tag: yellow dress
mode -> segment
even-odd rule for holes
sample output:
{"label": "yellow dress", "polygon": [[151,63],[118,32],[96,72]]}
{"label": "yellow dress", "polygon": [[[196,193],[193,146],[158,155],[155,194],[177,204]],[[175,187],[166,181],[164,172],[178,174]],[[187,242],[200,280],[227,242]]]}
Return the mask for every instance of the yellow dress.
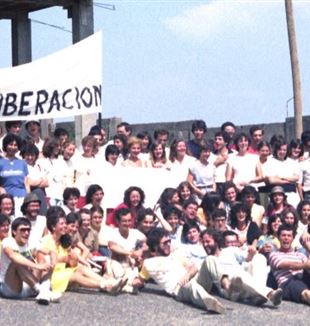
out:
{"label": "yellow dress", "polygon": [[[71,275],[75,272],[76,268],[66,267],[66,263],[57,263],[53,271],[51,278],[51,282],[52,290],[56,292],[65,292],[68,286]],[[68,255],[68,249],[64,249],[61,245],[57,245],[52,235],[49,234],[41,239],[42,248],[56,253],[58,259],[59,258]]]}

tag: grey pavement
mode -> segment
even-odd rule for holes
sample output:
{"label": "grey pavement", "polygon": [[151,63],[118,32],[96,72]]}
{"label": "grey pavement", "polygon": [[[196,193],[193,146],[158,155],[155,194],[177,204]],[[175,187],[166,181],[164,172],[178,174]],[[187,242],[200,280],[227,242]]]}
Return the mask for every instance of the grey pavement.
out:
{"label": "grey pavement", "polygon": [[234,303],[223,299],[219,299],[226,306],[226,313],[222,315],[211,314],[203,310],[178,302],[167,296],[155,286],[151,284],[146,287],[143,292],[136,295],[123,294],[116,296],[111,296],[96,292],[69,292],[65,294],[60,303],[47,306],[40,306],[32,300],[19,301],[15,300],[0,299],[0,319],[1,325],[46,325],[50,326],[75,325],[147,325],[192,325],[267,325],[309,325],[310,307],[302,304],[284,302],[277,309],[268,304],[263,307],[256,307],[239,303]]}

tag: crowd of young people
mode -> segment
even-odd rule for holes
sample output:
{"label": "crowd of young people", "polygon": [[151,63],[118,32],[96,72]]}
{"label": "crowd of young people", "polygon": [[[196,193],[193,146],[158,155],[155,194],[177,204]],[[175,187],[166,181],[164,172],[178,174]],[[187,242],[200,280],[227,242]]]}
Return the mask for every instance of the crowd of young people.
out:
{"label": "crowd of young people", "polygon": [[[1,138],[2,150],[0,161],[0,235],[1,248],[0,269],[0,294],[4,297],[20,299],[33,296],[40,303],[58,302],[65,291],[71,288],[83,287],[114,294],[122,292],[137,294],[150,278],[175,299],[218,313],[223,313],[225,308],[217,296],[234,301],[246,301],[256,305],[270,303],[278,307],[283,299],[310,304],[310,263],[308,259],[310,247],[310,131],[303,132],[301,139],[288,141],[281,135],[274,135],[270,140],[264,139],[264,130],[256,125],[250,128],[249,135],[243,132],[237,134],[235,125],[231,122],[224,123],[212,139],[208,139],[206,122],[197,119],[192,126],[193,140],[170,139],[168,130],[156,130],[153,136],[146,131],[133,136],[130,124],[123,122],[117,126],[117,134],[107,142],[105,129],[93,126],[79,147],[70,139],[67,131],[61,128],[56,129],[53,136],[43,141],[40,137],[40,121],[28,121],[25,126],[28,136],[20,138],[21,121],[6,122],[6,134]],[[100,179],[102,170],[114,175],[113,187],[126,183],[126,176],[141,176],[142,168],[145,178],[155,170],[178,176],[170,186],[161,188],[160,178],[156,187],[161,189],[161,196],[149,207],[145,206],[149,193],[136,184],[132,184],[124,191],[123,198],[116,199],[120,204],[112,207],[104,201],[109,186]]]}

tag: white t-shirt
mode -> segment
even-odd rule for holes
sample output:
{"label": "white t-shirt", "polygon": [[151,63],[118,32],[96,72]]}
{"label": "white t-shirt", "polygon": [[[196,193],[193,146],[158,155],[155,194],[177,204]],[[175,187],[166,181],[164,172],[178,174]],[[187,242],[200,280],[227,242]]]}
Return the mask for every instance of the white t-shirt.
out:
{"label": "white t-shirt", "polygon": [[18,245],[13,237],[8,237],[2,240],[2,244],[0,262],[0,282],[4,282],[7,271],[11,263],[11,259],[7,256],[4,250],[5,248],[9,248],[13,249],[14,252],[17,252],[26,257],[26,258],[31,257],[31,253],[28,245],[22,246]]}
{"label": "white t-shirt", "polygon": [[143,241],[147,240],[146,239],[145,235],[143,233],[136,229],[129,229],[129,233],[127,238],[124,238],[120,233],[118,228],[114,228],[110,230],[108,241],[114,242],[122,247],[126,250],[130,251],[135,249],[138,242]]}
{"label": "white t-shirt", "polygon": [[248,183],[256,177],[256,167],[259,161],[259,159],[258,155],[248,153],[242,156],[238,155],[238,154],[230,156],[228,160],[228,163],[231,167],[233,171],[233,181],[236,185],[237,184],[244,182]]}
{"label": "white t-shirt", "polygon": [[41,215],[38,215],[35,221],[30,220],[31,224],[31,230],[28,242],[28,247],[31,249],[38,249],[40,245],[40,240],[43,236],[43,233],[46,226],[46,217]]}

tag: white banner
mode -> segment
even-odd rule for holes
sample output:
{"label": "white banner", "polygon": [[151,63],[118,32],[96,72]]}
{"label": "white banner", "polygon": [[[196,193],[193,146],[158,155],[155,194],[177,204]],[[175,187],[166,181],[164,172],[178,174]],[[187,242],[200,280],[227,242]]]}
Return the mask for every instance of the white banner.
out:
{"label": "white banner", "polygon": [[17,120],[29,120],[36,119],[70,117],[74,116],[101,112],[102,70],[102,32],[97,32],[91,36],[65,49],[59,51],[51,55],[24,65],[8,68],[0,69],[0,121]]}

